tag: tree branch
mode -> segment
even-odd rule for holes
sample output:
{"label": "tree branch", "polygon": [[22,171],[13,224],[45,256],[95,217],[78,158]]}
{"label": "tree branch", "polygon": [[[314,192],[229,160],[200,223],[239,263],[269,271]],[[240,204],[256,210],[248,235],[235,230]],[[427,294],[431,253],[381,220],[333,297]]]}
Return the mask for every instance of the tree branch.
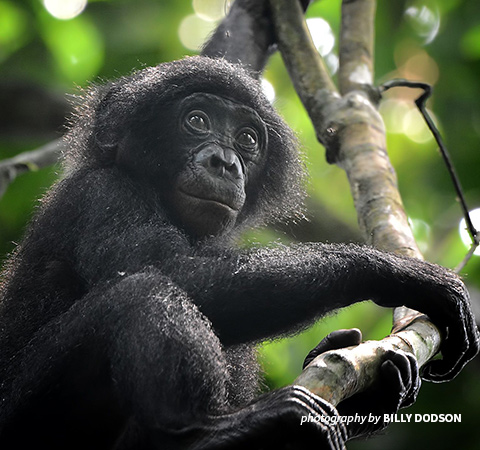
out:
{"label": "tree branch", "polygon": [[58,161],[61,151],[64,139],[60,138],[45,145],[35,150],[24,152],[11,158],[0,161],[0,198],[2,197],[10,183],[19,175],[30,171],[34,171],[54,164]]}
{"label": "tree branch", "polygon": [[[329,109],[339,98],[338,91],[329,74],[323,59],[315,48],[304,19],[300,3],[296,1],[291,2],[270,0],[272,13],[277,19],[275,23],[277,37],[285,64],[297,92],[303,104],[310,115],[312,122],[323,125],[329,116]],[[320,126],[315,129],[323,134],[316,134],[320,142],[326,142],[329,134],[325,134],[326,127]]]}
{"label": "tree branch", "polygon": [[352,1],[344,1],[342,5],[342,18],[340,35],[339,72],[339,78],[340,92],[344,95],[354,90],[365,91],[369,94],[372,92],[371,87],[373,83],[374,76],[374,65],[373,61],[375,29],[374,28],[374,20],[376,9],[376,0],[354,0]]}
{"label": "tree branch", "polygon": [[[308,32],[304,26],[297,25],[304,20],[296,3],[288,0],[270,0],[276,28],[279,47],[296,89],[312,121],[319,139],[326,147],[328,162],[334,162],[345,170],[349,180],[361,230],[369,243],[381,249],[421,258],[421,254],[413,237],[398,189],[396,175],[386,152],[385,127],[376,107],[380,96],[377,89],[373,88],[373,69],[374,17],[377,3],[373,0],[343,0],[339,74],[341,98],[331,86],[327,87],[320,81],[322,95],[311,93],[317,83],[306,83],[302,80],[315,80],[317,67],[321,70],[318,78],[324,81],[323,63],[298,64],[299,58],[313,60],[312,54],[316,53],[315,59],[321,61],[321,57],[304,34]],[[394,331],[406,329],[380,341],[364,343],[355,348],[328,352],[318,357],[309,365],[295,382],[306,387],[334,404],[370,386],[377,374],[385,352],[392,347],[413,353],[421,366],[437,353],[440,345],[440,335],[438,330],[426,317],[415,311],[405,308],[396,308],[394,312]],[[307,45],[309,49],[299,47]],[[307,74],[304,70],[313,71]],[[327,90],[329,95],[322,94]]]}

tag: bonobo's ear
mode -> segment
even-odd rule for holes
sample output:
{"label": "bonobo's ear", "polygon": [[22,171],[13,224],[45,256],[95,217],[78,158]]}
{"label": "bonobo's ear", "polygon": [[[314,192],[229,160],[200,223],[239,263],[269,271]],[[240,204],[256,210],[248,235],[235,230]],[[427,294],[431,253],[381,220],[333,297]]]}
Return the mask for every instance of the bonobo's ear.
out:
{"label": "bonobo's ear", "polygon": [[92,136],[92,143],[97,149],[97,154],[99,162],[107,165],[115,160],[115,154],[118,144],[119,137],[118,132],[121,125],[123,115],[119,109],[118,96],[119,89],[115,86],[111,86],[98,104],[95,110],[94,125]]}
{"label": "bonobo's ear", "polygon": [[66,147],[64,154],[64,168],[67,173],[82,168],[105,167],[113,164],[116,156],[116,151],[121,133],[125,133],[125,118],[129,111],[127,107],[131,96],[123,94],[121,85],[126,81],[122,79],[103,85],[92,85],[81,93],[77,98],[69,132],[65,135]]}

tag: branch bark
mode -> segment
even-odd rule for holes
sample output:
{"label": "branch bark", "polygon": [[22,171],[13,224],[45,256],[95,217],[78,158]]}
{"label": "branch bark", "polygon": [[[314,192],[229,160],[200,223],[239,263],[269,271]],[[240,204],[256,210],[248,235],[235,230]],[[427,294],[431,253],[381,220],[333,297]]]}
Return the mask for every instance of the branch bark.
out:
{"label": "branch bark", "polygon": [[[340,95],[326,72],[322,59],[307,36],[308,31],[303,24],[304,20],[297,2],[286,0],[270,0],[275,23],[279,48],[294,85],[313,123],[318,139],[326,148],[328,161],[344,169],[349,180],[361,230],[367,242],[381,249],[419,258],[422,257],[410,229],[398,189],[396,175],[387,155],[384,123],[377,109],[380,96],[373,84],[373,63],[375,0],[344,0],[342,6],[342,23],[340,37],[340,62],[339,75]],[[393,347],[415,354],[421,367],[438,352],[441,339],[439,331],[426,317],[415,311],[403,307],[394,309],[393,334],[381,341],[370,341],[353,348],[328,352],[315,359],[296,380],[295,384],[303,385],[334,405],[357,392],[361,392],[371,385],[377,375],[384,353]]]}
{"label": "branch bark", "polygon": [[0,200],[5,192],[9,184],[14,181],[16,177],[26,172],[39,170],[39,169],[50,166],[58,162],[62,150],[63,140],[64,139],[60,138],[32,151],[27,151],[8,159],[0,161]]}

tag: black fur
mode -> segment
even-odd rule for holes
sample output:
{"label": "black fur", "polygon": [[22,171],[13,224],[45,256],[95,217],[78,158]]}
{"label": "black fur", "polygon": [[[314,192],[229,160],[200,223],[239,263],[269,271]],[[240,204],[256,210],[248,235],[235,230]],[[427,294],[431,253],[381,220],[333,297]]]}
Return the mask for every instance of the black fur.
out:
{"label": "black fur", "polygon": [[[478,337],[465,288],[457,276],[439,266],[386,254],[365,247],[312,244],[244,251],[232,248],[232,239],[245,227],[296,214],[302,197],[301,181],[303,172],[294,135],[273,110],[249,72],[227,61],[200,56],[150,68],[89,91],[68,138],[65,177],[49,192],[2,276],[0,315],[0,449],[213,448],[290,448],[315,441],[327,448],[342,449],[348,433],[343,425],[308,424],[300,427],[300,416],[310,413],[336,416],[337,410],[305,389],[291,386],[257,398],[257,373],[254,344],[264,339],[293,333],[335,308],[370,298],[382,306],[408,305],[428,314],[448,334],[443,345],[443,360],[432,365],[425,377],[435,380],[452,378],[478,351]],[[188,146],[195,138],[178,132],[183,98],[199,92],[218,95],[225,104],[224,115],[237,117],[239,104],[255,110],[267,129],[267,137],[254,164],[230,149],[241,162],[243,172],[233,182],[245,189],[246,199],[234,223],[222,224],[214,236],[184,227],[177,219],[179,206],[169,195],[186,167],[212,186],[230,186],[227,162],[217,176],[195,162],[200,150]],[[382,405],[367,405],[375,410],[394,412],[418,387],[415,362],[393,354],[387,372],[395,379],[379,397]],[[198,142],[216,149],[216,159],[227,153],[217,142],[199,133]],[[226,140],[236,137],[234,131],[218,130],[212,122],[212,132]],[[352,400],[347,411],[365,411],[365,402]],[[241,1],[237,7],[250,18]]]}

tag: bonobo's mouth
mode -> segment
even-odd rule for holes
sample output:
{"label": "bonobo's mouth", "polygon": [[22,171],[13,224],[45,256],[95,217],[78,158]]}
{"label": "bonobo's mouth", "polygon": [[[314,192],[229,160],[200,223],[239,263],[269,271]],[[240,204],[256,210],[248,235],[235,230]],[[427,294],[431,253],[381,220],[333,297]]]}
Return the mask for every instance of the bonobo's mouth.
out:
{"label": "bonobo's mouth", "polygon": [[181,189],[177,190],[181,194],[198,202],[203,202],[207,204],[211,204],[213,206],[219,206],[227,209],[235,213],[238,213],[240,208],[239,207],[235,207],[230,204],[226,203],[225,200],[220,200],[208,198],[199,197],[198,195],[194,195],[187,192]]}
{"label": "bonobo's mouth", "polygon": [[236,200],[233,195],[226,200],[222,194],[222,199],[200,196],[205,192],[200,192],[201,195],[195,194],[191,194],[183,189],[176,189],[174,201],[174,213],[183,228],[190,234],[196,237],[213,236],[218,235],[232,229],[235,224],[237,218],[243,202]]}

